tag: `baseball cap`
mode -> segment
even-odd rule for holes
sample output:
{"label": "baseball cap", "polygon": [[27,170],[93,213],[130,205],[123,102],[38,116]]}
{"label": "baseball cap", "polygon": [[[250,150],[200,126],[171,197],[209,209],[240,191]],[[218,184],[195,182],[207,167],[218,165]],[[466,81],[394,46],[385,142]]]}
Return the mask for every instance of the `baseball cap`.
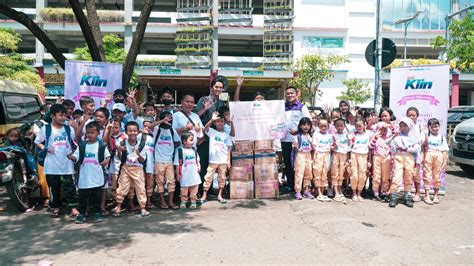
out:
{"label": "baseball cap", "polygon": [[126,108],[124,104],[122,103],[115,103],[112,108],[112,111],[118,109],[116,110],[120,110],[122,112],[126,112]]}

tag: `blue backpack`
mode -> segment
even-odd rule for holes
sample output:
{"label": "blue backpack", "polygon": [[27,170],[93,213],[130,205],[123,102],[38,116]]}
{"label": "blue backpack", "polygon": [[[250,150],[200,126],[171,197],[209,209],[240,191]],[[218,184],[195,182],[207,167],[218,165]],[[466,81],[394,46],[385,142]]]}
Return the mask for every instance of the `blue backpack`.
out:
{"label": "blue backpack", "polygon": [[291,168],[294,168],[294,162],[299,149],[301,148],[302,139],[302,135],[298,133],[297,135],[298,145],[298,149],[294,149],[294,148],[292,149],[290,157],[291,163]]}
{"label": "blue backpack", "polygon": [[[37,151],[37,161],[40,166],[44,166],[45,159],[47,155],[48,149],[49,140],[51,136],[52,132],[52,128],[51,124],[46,124],[45,127],[46,132],[45,137],[45,141],[43,149]],[[67,134],[67,138],[71,146],[72,150],[76,150],[76,146],[70,136],[71,132],[71,130],[70,126],[68,126],[64,125],[64,128]]]}

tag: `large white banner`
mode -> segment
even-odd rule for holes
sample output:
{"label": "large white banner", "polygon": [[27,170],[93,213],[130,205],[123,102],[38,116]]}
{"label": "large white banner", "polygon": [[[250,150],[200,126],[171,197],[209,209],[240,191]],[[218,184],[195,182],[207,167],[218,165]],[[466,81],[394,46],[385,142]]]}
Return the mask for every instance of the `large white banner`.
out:
{"label": "large white banner", "polygon": [[110,98],[114,90],[122,88],[122,64],[113,63],[97,62],[73,61],[67,60],[65,66],[64,98],[73,100],[76,104],[76,108],[80,108],[79,101],[82,96],[89,96],[94,98],[96,107],[99,107],[101,100],[105,99],[108,94]]}
{"label": "large white banner", "polygon": [[406,110],[410,107],[416,107],[420,113],[417,123],[421,124],[425,128],[428,120],[433,117],[440,120],[440,133],[445,134],[447,127],[447,114],[449,106],[449,82],[450,78],[449,65],[425,65],[423,66],[416,66],[392,68],[390,76],[390,106],[397,118],[397,121],[406,116]]}
{"label": "large white banner", "polygon": [[230,110],[231,114],[234,118],[235,135],[234,140],[259,140],[280,139],[285,136],[285,115],[284,100],[275,100],[273,101],[263,101],[241,102],[230,102]]}

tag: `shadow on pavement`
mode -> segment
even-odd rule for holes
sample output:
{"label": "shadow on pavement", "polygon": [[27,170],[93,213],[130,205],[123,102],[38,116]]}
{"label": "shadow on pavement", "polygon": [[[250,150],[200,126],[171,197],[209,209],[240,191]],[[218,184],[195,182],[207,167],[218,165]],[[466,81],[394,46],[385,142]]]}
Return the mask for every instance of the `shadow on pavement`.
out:
{"label": "shadow on pavement", "polygon": [[454,168],[456,169],[448,169],[447,174],[462,178],[474,179],[474,173],[468,173],[459,168]]}

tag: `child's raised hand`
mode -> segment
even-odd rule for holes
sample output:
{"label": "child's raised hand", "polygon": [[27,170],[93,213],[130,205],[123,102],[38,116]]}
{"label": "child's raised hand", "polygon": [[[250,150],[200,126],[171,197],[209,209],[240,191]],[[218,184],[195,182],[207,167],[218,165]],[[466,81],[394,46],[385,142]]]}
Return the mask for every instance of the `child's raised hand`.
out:
{"label": "child's raised hand", "polygon": [[213,112],[211,120],[215,121],[216,120],[217,120],[219,116],[219,112]]}
{"label": "child's raised hand", "polygon": [[170,123],[172,120],[172,116],[171,114],[167,114],[163,119],[162,122],[165,124],[170,125]]}
{"label": "child's raised hand", "polygon": [[237,87],[241,87],[244,81],[244,79],[241,75],[237,75],[236,78]]}

